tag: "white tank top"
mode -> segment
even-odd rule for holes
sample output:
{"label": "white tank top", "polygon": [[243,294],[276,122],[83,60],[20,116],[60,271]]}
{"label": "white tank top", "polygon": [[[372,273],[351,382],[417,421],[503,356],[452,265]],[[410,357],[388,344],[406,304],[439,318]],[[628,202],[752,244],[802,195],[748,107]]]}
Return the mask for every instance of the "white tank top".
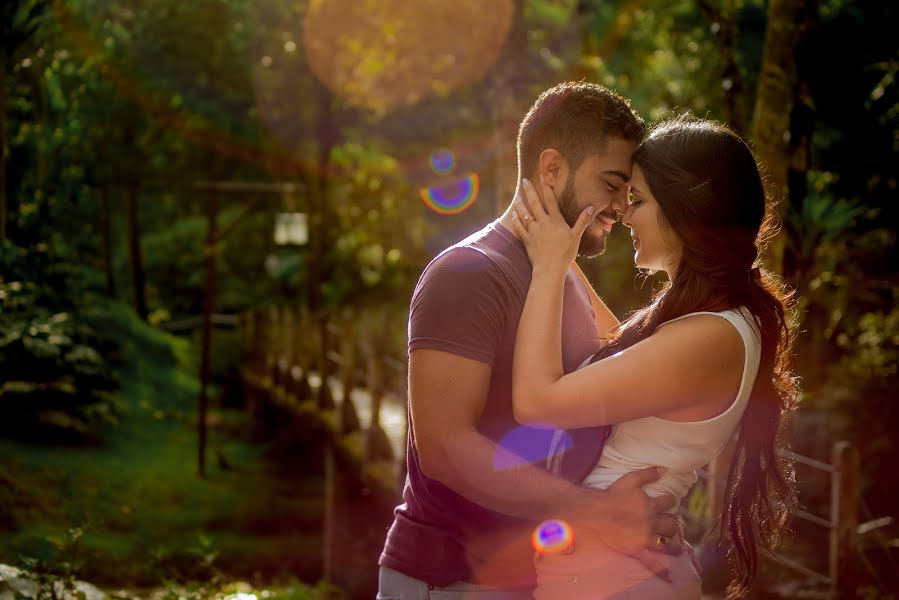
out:
{"label": "white tank top", "polygon": [[754,384],[760,363],[761,343],[758,325],[752,314],[744,307],[719,312],[695,312],[667,321],[660,326],[688,317],[701,314],[717,315],[729,321],[739,332],[744,344],[744,362],[742,378],[737,396],[729,408],[717,416],[707,420],[688,422],[678,422],[652,416],[624,422],[614,426],[596,467],[583,481],[583,485],[604,489],[626,473],[652,466],[667,467],[667,471],[658,481],[643,487],[649,496],[671,494],[680,502],[697,479],[696,470],[707,464],[722,451],[736,430],[745,409]]}

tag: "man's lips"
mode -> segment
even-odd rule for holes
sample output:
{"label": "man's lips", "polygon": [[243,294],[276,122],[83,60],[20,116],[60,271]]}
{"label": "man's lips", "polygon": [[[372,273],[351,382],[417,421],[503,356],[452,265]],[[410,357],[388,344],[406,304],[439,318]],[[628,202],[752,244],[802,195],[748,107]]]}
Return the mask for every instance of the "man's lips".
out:
{"label": "man's lips", "polygon": [[611,231],[612,227],[617,223],[617,218],[601,213],[596,216],[596,220],[603,228],[607,233]]}

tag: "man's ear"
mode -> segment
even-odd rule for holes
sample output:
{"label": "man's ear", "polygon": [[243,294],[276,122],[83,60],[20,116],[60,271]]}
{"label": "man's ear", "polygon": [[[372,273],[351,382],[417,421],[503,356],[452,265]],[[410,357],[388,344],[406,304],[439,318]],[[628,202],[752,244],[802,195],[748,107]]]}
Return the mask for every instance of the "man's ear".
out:
{"label": "man's ear", "polygon": [[558,186],[562,186],[567,179],[568,175],[568,165],[566,160],[558,150],[551,148],[547,148],[542,151],[539,157],[538,164],[538,177],[542,175],[546,183],[555,190]]}

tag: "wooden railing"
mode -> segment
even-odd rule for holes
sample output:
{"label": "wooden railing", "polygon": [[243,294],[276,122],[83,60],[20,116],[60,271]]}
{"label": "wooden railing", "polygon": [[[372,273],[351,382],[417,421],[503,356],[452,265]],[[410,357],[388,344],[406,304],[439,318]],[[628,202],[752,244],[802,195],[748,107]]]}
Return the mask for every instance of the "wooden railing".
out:
{"label": "wooden railing", "polygon": [[[385,343],[377,315],[344,312],[328,319],[316,319],[300,310],[288,307],[270,307],[242,314],[240,320],[244,352],[241,371],[248,409],[251,413],[260,412],[273,403],[289,413],[313,416],[328,429],[329,435],[324,452],[323,542],[322,549],[323,579],[351,588],[363,584],[357,570],[372,571],[373,558],[383,544],[383,528],[371,526],[360,513],[357,497],[348,496],[348,487],[355,495],[372,486],[381,493],[368,492],[367,506],[378,496],[387,519],[395,505],[404,454],[395,452],[381,424],[382,406],[390,394],[405,408],[406,361],[403,354]],[[371,419],[363,429],[353,398],[355,392],[359,401],[370,399]],[[365,547],[365,565],[359,565],[345,546]],[[398,434],[405,441],[405,431]]]}
{"label": "wooden railing", "polygon": [[[801,560],[778,553],[763,554],[763,558],[799,573],[827,587],[831,598],[854,597],[859,579],[862,557],[859,545],[860,537],[879,533],[879,529],[892,523],[892,517],[884,517],[859,524],[859,516],[861,501],[859,485],[860,473],[860,462],[858,450],[848,441],[839,441],[832,447],[831,462],[827,463],[807,456],[783,450],[780,455],[795,463],[826,473],[830,475],[830,514],[824,517],[796,507],[791,510],[793,517],[826,529],[829,537],[828,556],[828,573],[821,573],[803,564]],[[733,443],[706,468],[699,471],[700,478],[704,480],[707,502],[703,516],[706,532],[714,528],[722,513],[727,472],[733,456]]]}
{"label": "wooden railing", "polygon": [[[242,314],[240,318],[245,354],[241,371],[245,381],[258,388],[270,389],[272,395],[291,406],[312,402],[321,410],[337,409],[338,433],[343,436],[362,430],[356,406],[349,400],[354,390],[366,390],[370,396],[372,417],[369,426],[364,429],[363,466],[374,462],[399,460],[404,457],[396,456],[381,424],[381,411],[385,399],[389,394],[405,402],[406,386],[406,366],[405,355],[393,348],[386,348],[369,323],[378,316],[370,317],[346,311],[321,323],[297,308],[271,307]],[[339,391],[336,399],[330,382],[335,380]]]}

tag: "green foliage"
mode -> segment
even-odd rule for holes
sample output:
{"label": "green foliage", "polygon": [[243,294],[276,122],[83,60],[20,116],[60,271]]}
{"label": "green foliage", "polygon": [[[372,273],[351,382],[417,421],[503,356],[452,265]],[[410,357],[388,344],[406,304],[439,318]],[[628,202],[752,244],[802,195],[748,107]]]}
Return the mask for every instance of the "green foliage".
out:
{"label": "green foliage", "polygon": [[47,0],[9,0],[0,7],[0,50],[4,62],[12,58],[16,51],[32,37],[43,23],[49,3]]}
{"label": "green foliage", "polygon": [[54,256],[44,247],[27,250],[6,242],[0,248],[0,330],[0,397],[5,415],[3,433],[40,437],[43,430],[68,432],[76,438],[90,434],[88,424],[100,418],[113,419],[108,393],[116,388],[116,381],[107,362],[113,360],[118,349],[117,341],[104,328],[105,315],[85,306],[91,296],[78,269]]}
{"label": "green foliage", "polygon": [[865,381],[889,378],[897,375],[897,365],[899,365],[899,309],[897,305],[899,298],[894,298],[892,310],[863,314],[858,322],[858,328],[853,337],[847,333],[841,333],[837,340],[838,345],[849,350],[841,362],[848,375],[858,381]]}
{"label": "green foliage", "polygon": [[[268,579],[289,576],[315,577],[320,551],[321,477],[313,471],[287,477],[264,458],[267,447],[244,442],[249,426],[244,412],[214,411],[210,416],[210,456],[227,456],[227,466],[209,467],[207,480],[197,477],[194,405],[198,391],[194,350],[183,340],[150,328],[124,307],[117,307],[105,324],[113,334],[122,338],[121,361],[114,369],[123,386],[114,394],[120,425],[104,436],[104,445],[66,448],[18,444],[0,439],[0,453],[5,459],[0,484],[0,560],[66,579],[74,575],[102,586],[157,586],[168,579],[173,589],[183,589],[187,582],[203,580],[215,582],[203,592],[212,595],[232,577],[251,577],[258,571]],[[301,453],[319,446],[322,440],[305,432]]]}
{"label": "green foliage", "polygon": [[[149,591],[132,592],[128,590],[116,590],[106,595],[115,600],[134,600],[149,596],[157,600],[257,600],[261,598],[271,600],[342,600],[347,597],[342,590],[325,582],[312,586],[292,578],[263,587],[259,585],[254,586],[244,581],[229,581],[216,576],[206,582],[170,583]],[[19,581],[27,580],[36,586],[36,595],[23,597],[33,597],[37,600],[52,600],[65,599],[85,600],[88,596],[84,583],[78,580],[73,573],[64,569],[60,571],[37,559],[25,558],[22,562],[27,569],[19,572],[17,577]],[[90,592],[97,593],[97,587]],[[69,533],[77,535],[77,530]]]}
{"label": "green foliage", "polygon": [[323,582],[313,587],[292,579],[283,583],[262,588],[250,584],[246,582],[218,582],[198,583],[185,586],[171,585],[162,596],[160,600],[252,600],[262,598],[272,600],[343,600],[345,596],[341,589]]}
{"label": "green foliage", "polygon": [[423,231],[421,220],[412,219],[402,201],[403,196],[413,194],[410,189],[397,180],[398,162],[375,144],[364,146],[356,142],[348,142],[333,148],[332,155],[333,164],[349,175],[332,188],[330,236],[333,241],[327,249],[328,274],[322,283],[322,295],[328,308],[335,311],[342,307],[363,307],[395,302],[395,310],[406,304],[413,283],[410,260],[415,256],[414,245],[419,244]]}
{"label": "green foliage", "polygon": [[57,548],[65,558],[57,563],[51,564],[32,557],[21,557],[22,564],[29,574],[31,580],[38,586],[36,600],[56,600],[63,597],[75,598],[79,600],[84,600],[87,596],[77,588],[76,572],[83,567],[83,561],[80,556],[79,543],[83,533],[82,528],[73,528],[65,532],[64,538],[53,537],[46,539]]}

